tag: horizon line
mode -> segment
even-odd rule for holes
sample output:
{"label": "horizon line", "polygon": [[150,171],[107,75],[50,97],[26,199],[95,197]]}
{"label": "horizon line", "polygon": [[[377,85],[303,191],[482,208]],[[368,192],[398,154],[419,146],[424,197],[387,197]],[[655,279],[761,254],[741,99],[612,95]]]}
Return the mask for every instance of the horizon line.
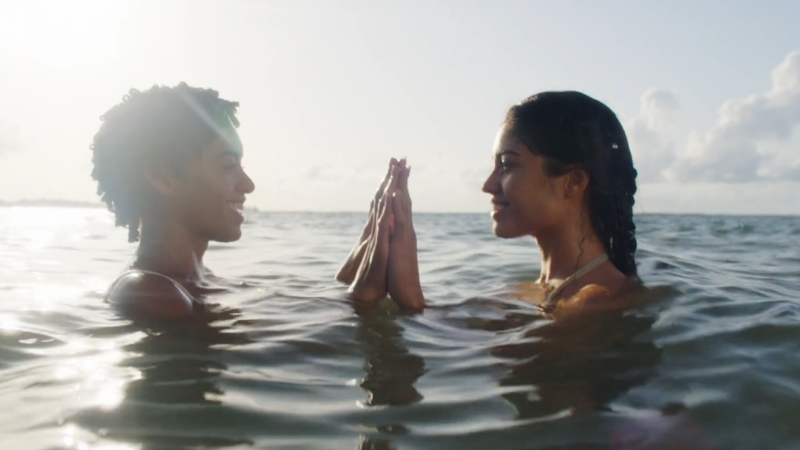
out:
{"label": "horizon line", "polygon": [[[103,203],[77,200],[53,199],[23,199],[14,201],[0,200],[0,207],[39,207],[107,209]],[[699,212],[671,212],[667,211],[661,212],[657,211],[639,212],[634,211],[634,215],[690,216],[719,216],[742,217],[800,217],[799,213],[743,213],[721,212],[717,213]],[[297,210],[265,209],[254,206],[245,207],[245,211],[277,213],[330,214],[366,214],[368,211],[344,210]],[[490,211],[442,211],[422,210],[414,213],[419,214],[442,214],[461,215],[490,214]]]}

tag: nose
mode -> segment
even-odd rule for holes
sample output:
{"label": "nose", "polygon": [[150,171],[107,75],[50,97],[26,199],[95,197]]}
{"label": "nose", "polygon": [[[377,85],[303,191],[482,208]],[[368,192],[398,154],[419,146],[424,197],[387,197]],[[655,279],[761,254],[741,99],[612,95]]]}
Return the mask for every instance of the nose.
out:
{"label": "nose", "polygon": [[255,185],[252,179],[242,169],[242,176],[240,180],[239,187],[238,185],[240,191],[246,194],[252,193],[255,189]]}
{"label": "nose", "polygon": [[482,187],[482,191],[489,194],[494,195],[500,191],[500,184],[497,178],[495,169],[489,175],[485,181]]}

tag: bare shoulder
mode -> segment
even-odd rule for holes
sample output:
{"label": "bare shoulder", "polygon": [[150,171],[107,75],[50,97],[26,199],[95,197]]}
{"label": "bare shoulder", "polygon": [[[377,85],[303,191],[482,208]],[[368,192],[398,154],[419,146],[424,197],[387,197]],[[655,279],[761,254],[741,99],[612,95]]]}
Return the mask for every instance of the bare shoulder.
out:
{"label": "bare shoulder", "polygon": [[124,275],[117,281],[108,295],[107,300],[116,308],[125,315],[140,318],[163,319],[175,319],[191,315],[193,308],[192,298],[179,288],[169,279],[160,276],[138,273],[130,273]]}
{"label": "bare shoulder", "polygon": [[626,308],[630,306],[635,300],[635,294],[642,291],[643,287],[640,280],[636,277],[625,277],[618,282],[610,285],[590,283],[583,287],[578,292],[563,303],[564,309],[575,312],[580,311],[584,312],[593,311]]}

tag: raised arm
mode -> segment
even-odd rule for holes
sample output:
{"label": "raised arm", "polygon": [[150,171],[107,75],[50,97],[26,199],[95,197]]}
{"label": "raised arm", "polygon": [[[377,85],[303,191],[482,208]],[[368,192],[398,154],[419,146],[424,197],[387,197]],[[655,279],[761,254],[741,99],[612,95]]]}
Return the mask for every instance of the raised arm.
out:
{"label": "raised arm", "polygon": [[373,231],[365,243],[366,247],[349,290],[350,296],[363,304],[373,302],[387,295],[387,277],[390,248],[392,213],[392,205],[398,180],[399,167],[395,166],[391,170],[391,176],[380,198],[376,203],[374,225],[371,227]]}
{"label": "raised arm", "polygon": [[420,283],[417,248],[417,240],[412,218],[411,198],[408,188],[408,179],[410,175],[410,167],[406,167],[404,160],[401,165],[396,191],[392,204],[392,208],[394,219],[394,229],[390,246],[388,266],[388,291],[392,299],[403,309],[409,311],[422,311],[425,307],[425,301]]}
{"label": "raised arm", "polygon": [[361,235],[353,248],[336,274],[335,279],[346,284],[351,284],[354,280],[359,267],[368,249],[370,239],[375,232],[375,227],[378,214],[377,209],[381,198],[384,194],[387,185],[392,175],[392,168],[398,165],[398,161],[394,157],[389,161],[389,166],[385,177],[380,184],[370,204],[369,213]]}

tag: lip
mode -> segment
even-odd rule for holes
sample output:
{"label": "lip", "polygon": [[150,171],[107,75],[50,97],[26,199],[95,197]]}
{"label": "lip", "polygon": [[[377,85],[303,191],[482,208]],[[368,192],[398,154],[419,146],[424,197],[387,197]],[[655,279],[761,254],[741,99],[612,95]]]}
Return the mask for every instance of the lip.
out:
{"label": "lip", "polygon": [[244,207],[245,199],[239,200],[229,200],[228,203],[229,209],[235,214],[242,220],[244,219]]}
{"label": "lip", "polygon": [[493,206],[492,213],[492,217],[496,217],[495,216],[503,211],[510,206],[510,202],[498,199],[493,198],[491,202]]}

